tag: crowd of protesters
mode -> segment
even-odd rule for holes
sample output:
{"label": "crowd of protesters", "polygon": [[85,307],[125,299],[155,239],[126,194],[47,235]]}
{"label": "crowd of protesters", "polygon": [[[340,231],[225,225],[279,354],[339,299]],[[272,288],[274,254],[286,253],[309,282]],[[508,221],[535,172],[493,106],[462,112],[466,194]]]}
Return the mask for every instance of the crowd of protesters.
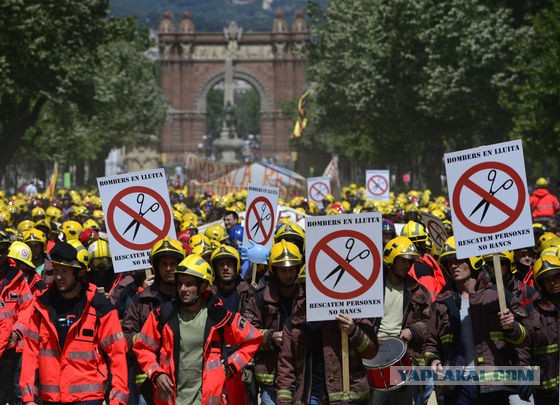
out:
{"label": "crowd of protesters", "polygon": [[[440,404],[559,404],[560,282],[560,238],[555,220],[560,207],[557,199],[547,190],[548,182],[541,177],[530,199],[535,240],[532,246],[500,253],[500,269],[494,268],[492,257],[457,258],[451,211],[446,196],[434,196],[427,190],[395,194],[387,201],[367,200],[364,188],[353,184],[344,188],[339,199],[327,194],[321,207],[301,196],[279,202],[307,215],[332,215],[380,212],[383,219],[383,318],[353,318],[339,313],[332,321],[312,322],[306,320],[305,229],[293,221],[281,220],[276,227],[273,246],[266,254],[267,264],[250,264],[240,216],[245,210],[247,192],[192,195],[169,189],[176,238],[164,237],[152,245],[149,269],[115,273],[100,198],[95,191],[59,190],[52,199],[40,194],[10,196],[0,192],[0,376],[0,403],[21,404],[193,404],[359,404],[427,404],[431,396]],[[434,384],[392,386],[390,381],[373,376],[374,364],[392,345],[402,348],[395,361],[416,366],[430,366],[436,373],[448,366],[462,366],[467,371],[476,366],[540,366],[539,385],[471,385],[441,386]],[[437,250],[422,220],[422,211],[439,217],[449,237],[442,248]],[[348,337],[349,390],[343,389],[342,329]],[[502,273],[507,308],[501,310],[495,284],[496,270]]]}

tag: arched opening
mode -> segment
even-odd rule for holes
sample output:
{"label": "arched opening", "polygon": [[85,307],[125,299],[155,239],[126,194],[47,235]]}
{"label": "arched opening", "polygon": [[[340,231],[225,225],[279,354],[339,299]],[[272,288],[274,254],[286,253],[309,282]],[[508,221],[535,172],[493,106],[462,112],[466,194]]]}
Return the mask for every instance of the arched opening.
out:
{"label": "arched opening", "polygon": [[[233,82],[234,93],[235,129],[237,136],[245,141],[245,145],[242,151],[242,155],[247,162],[258,160],[260,153],[260,132],[261,110],[261,98],[258,90],[250,83],[244,79],[235,78]],[[208,91],[206,95],[206,133],[203,137],[203,143],[199,147],[205,156],[209,158],[215,158],[214,152],[212,146],[214,139],[218,138],[222,129],[224,114],[224,89],[225,83],[223,79],[216,82]]]}

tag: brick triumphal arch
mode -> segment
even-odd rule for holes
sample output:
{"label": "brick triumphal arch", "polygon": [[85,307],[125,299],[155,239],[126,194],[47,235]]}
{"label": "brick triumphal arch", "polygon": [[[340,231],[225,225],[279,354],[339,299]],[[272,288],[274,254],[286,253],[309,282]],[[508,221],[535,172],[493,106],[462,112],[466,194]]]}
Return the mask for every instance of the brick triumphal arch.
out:
{"label": "brick triumphal arch", "polygon": [[288,26],[281,13],[276,15],[271,32],[245,32],[233,22],[220,33],[197,33],[188,13],[184,13],[181,21],[176,28],[169,13],[164,13],[158,32],[162,87],[170,105],[168,118],[162,129],[161,151],[167,158],[169,164],[183,165],[187,153],[199,153],[198,146],[204,142],[203,138],[206,133],[207,97],[210,90],[221,81],[225,82],[225,93],[232,90],[228,88],[228,79],[240,79],[250,84],[260,95],[260,137],[261,157],[275,156],[279,163],[287,162],[290,155],[289,138],[294,122],[281,113],[282,102],[297,100],[304,91],[305,67],[302,50],[308,40],[308,30],[302,14],[298,13],[292,24]]}

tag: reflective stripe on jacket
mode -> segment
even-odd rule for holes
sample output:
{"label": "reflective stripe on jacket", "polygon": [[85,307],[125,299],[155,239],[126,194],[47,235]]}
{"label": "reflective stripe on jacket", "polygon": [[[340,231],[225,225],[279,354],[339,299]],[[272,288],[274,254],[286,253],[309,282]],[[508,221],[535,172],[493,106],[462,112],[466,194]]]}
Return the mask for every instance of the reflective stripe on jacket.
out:
{"label": "reflective stripe on jacket", "polygon": [[[95,285],[85,282],[82,287],[86,289],[86,302],[82,315],[70,326],[63,348],[60,347],[56,326],[52,323],[50,314],[53,310],[51,300],[56,297],[54,291],[48,290],[34,300],[33,309],[25,336],[20,384],[23,402],[33,401],[36,393],[43,401],[54,402],[79,402],[89,400],[103,400],[109,385],[108,365],[104,357],[110,360],[111,382],[109,401],[111,405],[128,403],[128,373],[126,359],[127,344],[122,332],[117,313],[105,297],[96,293],[97,289]],[[38,369],[38,382],[35,377]]]}
{"label": "reflective stripe on jacket", "polygon": [[5,278],[5,284],[0,293],[0,357],[8,345],[11,333],[15,331],[22,336],[25,332],[26,327],[31,308],[32,294],[22,272],[18,270],[15,266],[9,266]]}
{"label": "reflective stripe on jacket", "polygon": [[[238,313],[234,314],[224,309],[222,301],[212,295],[207,291],[203,295],[208,307],[208,317],[205,329],[202,372],[202,404],[228,404],[224,386],[226,380],[224,364],[234,374],[241,372],[250,360],[260,345],[262,337],[258,330],[247,321]],[[155,381],[160,374],[164,373],[168,375],[176,387],[178,379],[179,343],[180,334],[178,318],[178,308],[173,302],[169,302],[154,310],[149,316],[133,346],[139,365],[154,385],[154,401],[155,405],[176,404],[176,393],[171,397],[162,395],[158,390]],[[238,346],[240,347],[226,359],[222,351],[223,345]]]}

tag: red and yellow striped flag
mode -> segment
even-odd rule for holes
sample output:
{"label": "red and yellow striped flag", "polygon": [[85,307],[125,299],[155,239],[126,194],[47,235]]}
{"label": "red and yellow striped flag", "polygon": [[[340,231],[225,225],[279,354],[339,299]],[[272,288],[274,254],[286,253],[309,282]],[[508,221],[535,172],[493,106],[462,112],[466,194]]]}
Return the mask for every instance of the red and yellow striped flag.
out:
{"label": "red and yellow striped flag", "polygon": [[58,171],[58,165],[56,161],[55,162],[52,171],[49,183],[45,191],[45,194],[48,199],[52,199],[55,193]]}
{"label": "red and yellow striped flag", "polygon": [[307,102],[309,95],[309,90],[306,90],[300,98],[298,102],[298,115],[291,137],[292,139],[301,137],[303,131],[307,125],[307,119],[305,116],[305,106]]}

